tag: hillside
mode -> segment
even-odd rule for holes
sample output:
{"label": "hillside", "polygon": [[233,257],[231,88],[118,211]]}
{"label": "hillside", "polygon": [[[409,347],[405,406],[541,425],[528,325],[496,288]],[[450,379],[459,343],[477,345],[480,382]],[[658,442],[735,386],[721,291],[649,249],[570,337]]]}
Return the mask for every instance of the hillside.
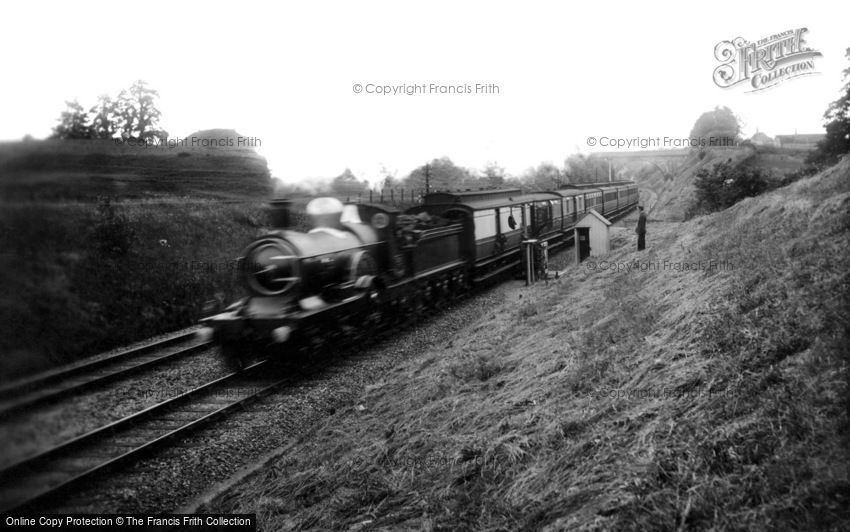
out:
{"label": "hillside", "polygon": [[[0,353],[0,382],[195,323],[206,301],[217,298],[232,300],[240,290],[234,260],[265,223],[263,207],[272,189],[265,160],[249,148],[147,147],[101,141],[56,141],[0,143]],[[193,135],[219,138],[237,133],[231,130],[211,130]]]}
{"label": "hillside", "polygon": [[[96,200],[100,195],[127,198],[148,198],[166,196],[190,196],[206,198],[239,199],[265,197],[271,192],[271,183],[266,161],[252,149],[241,147],[204,147],[203,143],[169,146],[146,146],[117,143],[111,140],[47,140],[39,141],[0,143],[0,197],[7,201]],[[212,130],[195,133],[186,138],[207,138],[218,133],[224,136],[239,136],[233,130]]]}
{"label": "hillside", "polygon": [[681,158],[661,160],[657,162],[640,160],[627,164],[620,174],[626,178],[633,179],[644,189],[652,190],[656,196],[651,214],[653,218],[679,222],[684,219],[694,191],[693,185],[697,172],[704,168],[710,168],[717,163],[730,160],[735,164],[761,168],[774,178],[778,179],[803,167],[806,154],[804,151],[746,145],[736,149],[709,148],[705,152],[693,151]]}
{"label": "hillside", "polygon": [[376,378],[355,403],[340,409],[233,483],[209,495],[199,510],[256,513],[263,529],[399,530],[502,529],[847,529],[850,524],[848,310],[850,275],[845,265],[850,249],[850,159],[838,166],[765,195],[740,202],[728,210],[684,222],[650,222],[647,251],[636,253],[631,227],[615,228],[614,250],[605,258],[569,268],[558,282],[526,288],[514,282],[495,288],[502,302],[461,327],[455,340],[416,357],[399,359],[397,371]]}

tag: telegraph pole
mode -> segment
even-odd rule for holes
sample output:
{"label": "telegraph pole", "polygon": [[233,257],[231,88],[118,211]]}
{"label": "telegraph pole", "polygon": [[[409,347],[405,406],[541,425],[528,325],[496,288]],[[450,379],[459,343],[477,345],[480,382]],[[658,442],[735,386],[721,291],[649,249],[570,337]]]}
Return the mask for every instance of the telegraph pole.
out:
{"label": "telegraph pole", "polygon": [[427,195],[430,191],[429,165],[427,163],[425,166],[425,192]]}

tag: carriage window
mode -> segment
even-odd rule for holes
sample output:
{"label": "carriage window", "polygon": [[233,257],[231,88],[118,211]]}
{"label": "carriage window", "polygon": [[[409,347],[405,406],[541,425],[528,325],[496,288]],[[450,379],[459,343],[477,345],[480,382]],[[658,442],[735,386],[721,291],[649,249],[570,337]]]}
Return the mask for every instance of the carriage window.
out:
{"label": "carriage window", "polygon": [[562,215],[561,206],[561,202],[556,200],[553,200],[549,202],[552,206],[551,212],[552,212],[553,219],[557,219],[561,217]]}
{"label": "carriage window", "polygon": [[[505,233],[520,229],[521,221],[521,213],[519,208],[503,207],[500,210],[500,232]],[[511,227],[509,222],[512,215],[514,222],[514,228]]]}
{"label": "carriage window", "polygon": [[495,236],[496,234],[496,210],[487,210],[485,211],[479,211],[475,212],[474,220],[475,228],[475,236],[476,240],[479,240]]}
{"label": "carriage window", "polygon": [[551,221],[551,217],[550,206],[548,202],[538,202],[534,204],[535,212],[534,219],[536,227],[541,227],[550,223]]}

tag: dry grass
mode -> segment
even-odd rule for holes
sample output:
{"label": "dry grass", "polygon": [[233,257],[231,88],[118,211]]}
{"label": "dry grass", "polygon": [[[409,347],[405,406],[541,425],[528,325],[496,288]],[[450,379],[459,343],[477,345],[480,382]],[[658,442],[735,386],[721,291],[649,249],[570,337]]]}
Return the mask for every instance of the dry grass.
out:
{"label": "dry grass", "polygon": [[[271,188],[265,160],[246,150],[180,150],[135,148],[106,141],[40,141],[20,143],[0,143],[0,195],[3,199],[0,217],[0,334],[0,381],[195,323],[205,302],[218,296],[229,301],[239,291],[234,259],[265,222],[262,206]],[[108,210],[98,205],[109,199]]]}
{"label": "dry grass", "polygon": [[674,221],[680,221],[685,219],[693,201],[695,175],[702,169],[711,169],[715,164],[731,160],[734,166],[740,165],[765,170],[772,178],[777,180],[803,167],[806,153],[795,150],[763,147],[744,147],[733,149],[709,149],[701,153],[695,149],[681,160],[661,161],[657,164],[645,162],[629,164],[629,171],[642,188],[653,190],[657,195],[657,200],[651,213],[651,217]]}
{"label": "dry grass", "polygon": [[358,402],[366,407],[340,410],[207,506],[218,511],[256,512],[264,529],[485,529],[846,529],[850,523],[847,320],[850,207],[850,162],[762,197],[745,200],[729,210],[682,224],[653,224],[650,229],[650,249],[638,255],[624,229],[618,229],[617,240],[630,243],[605,257],[612,262],[726,260],[732,267],[721,270],[683,272],[666,269],[611,273],[575,267],[559,282],[527,289],[518,284],[506,286],[508,304],[485,312],[452,342],[419,358],[400,363],[399,370],[365,390]]}

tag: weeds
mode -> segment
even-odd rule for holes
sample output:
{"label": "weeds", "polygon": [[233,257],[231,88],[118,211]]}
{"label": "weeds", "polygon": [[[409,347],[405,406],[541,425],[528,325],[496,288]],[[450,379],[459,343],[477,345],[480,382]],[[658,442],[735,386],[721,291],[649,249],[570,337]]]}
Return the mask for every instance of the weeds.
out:
{"label": "weeds", "polygon": [[205,301],[218,295],[232,301],[240,291],[234,260],[242,248],[258,231],[257,224],[248,221],[261,214],[261,205],[223,207],[206,203],[176,203],[151,209],[142,204],[120,204],[105,199],[95,207],[83,204],[7,207],[1,216],[7,230],[0,234],[0,245],[10,253],[1,257],[0,286],[9,297],[0,301],[0,347],[6,355],[0,363],[5,379],[154,335],[195,324]]}

